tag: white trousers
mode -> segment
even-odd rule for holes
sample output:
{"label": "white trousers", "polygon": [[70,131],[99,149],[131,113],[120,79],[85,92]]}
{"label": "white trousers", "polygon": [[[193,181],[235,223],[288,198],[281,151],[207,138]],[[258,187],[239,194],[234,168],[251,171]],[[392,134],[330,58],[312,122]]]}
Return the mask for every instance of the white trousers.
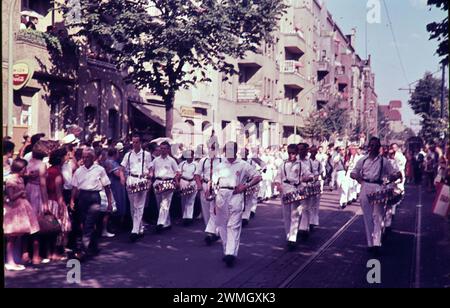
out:
{"label": "white trousers", "polygon": [[172,199],[173,193],[173,191],[166,191],[168,192],[158,193],[155,194],[159,212],[158,218],[157,225],[163,225],[163,227],[167,227],[171,225],[170,216],[170,207]]}
{"label": "white trousers", "polygon": [[233,190],[225,190],[221,189],[218,193],[216,200],[217,208],[216,212],[217,212],[216,220],[222,242],[224,255],[230,255],[237,256],[238,252],[242,227],[243,201],[243,194],[237,194],[233,195]]}
{"label": "white trousers", "polygon": [[214,209],[216,204],[216,200],[210,201],[206,200],[205,193],[208,187],[208,183],[203,183],[202,185],[203,189],[200,193],[201,204],[202,210],[202,215],[206,227],[205,232],[214,234],[218,235],[218,230],[216,224],[216,214],[214,213]]}
{"label": "white trousers", "polygon": [[311,217],[310,224],[312,224],[318,226],[319,224],[319,213],[320,201],[321,195],[317,195],[311,198],[311,214],[310,212]]}
{"label": "white trousers", "polygon": [[309,198],[301,202],[300,206],[298,207],[299,215],[301,215],[301,218],[299,228],[300,231],[309,231],[310,225],[311,223],[312,225],[312,208],[313,198]]}
{"label": "white trousers", "polygon": [[134,194],[128,193],[130,204],[130,209],[131,217],[133,222],[132,233],[137,233],[135,234],[143,233],[144,231],[143,222],[142,224],[142,219],[147,198],[147,191],[142,191],[144,192],[132,193]]}
{"label": "white trousers", "polygon": [[338,192],[340,196],[340,205],[347,203],[349,201],[348,198],[348,183],[345,172],[344,170],[340,171],[337,171],[336,174],[336,181],[338,189]]}
{"label": "white trousers", "polygon": [[[193,219],[194,206],[197,193],[197,190],[193,193],[188,195],[181,196],[181,200],[183,213],[183,219]],[[190,185],[194,184],[196,183],[192,181],[190,182],[182,179],[181,178],[180,183],[181,188],[184,188],[189,186]]]}
{"label": "white trousers", "polygon": [[383,214],[384,210],[383,205],[377,205],[373,206],[369,204],[367,195],[375,191],[380,190],[380,186],[378,184],[368,183],[363,183],[361,189],[360,200],[363,213],[364,217],[365,228],[368,247],[381,246],[382,227],[383,221]]}
{"label": "white trousers", "polygon": [[250,219],[251,212],[255,213],[256,212],[257,204],[257,199],[256,195],[257,194],[245,197],[245,208],[242,217],[242,219]]}

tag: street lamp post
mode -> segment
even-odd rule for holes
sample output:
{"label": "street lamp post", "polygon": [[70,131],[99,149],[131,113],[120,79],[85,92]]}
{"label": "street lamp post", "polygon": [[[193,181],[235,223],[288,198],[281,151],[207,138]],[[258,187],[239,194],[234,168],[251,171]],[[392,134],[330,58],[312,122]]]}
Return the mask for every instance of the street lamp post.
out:
{"label": "street lamp post", "polygon": [[9,17],[8,24],[8,89],[7,94],[8,92],[7,98],[8,96],[7,107],[8,115],[7,134],[8,136],[12,137],[13,131],[13,72],[13,45],[14,41],[13,32],[13,16],[15,5],[16,7],[17,0],[11,0],[10,3],[9,12],[8,19]]}

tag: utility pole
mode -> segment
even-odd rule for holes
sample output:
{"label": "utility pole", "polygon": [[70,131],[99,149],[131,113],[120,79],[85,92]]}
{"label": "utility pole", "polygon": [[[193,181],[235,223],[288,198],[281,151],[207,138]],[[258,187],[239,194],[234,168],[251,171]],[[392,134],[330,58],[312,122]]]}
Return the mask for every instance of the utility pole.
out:
{"label": "utility pole", "polygon": [[441,89],[441,100],[440,113],[440,117],[443,119],[445,115],[444,114],[445,95],[445,64],[442,64],[442,72]]}
{"label": "utility pole", "polygon": [[8,23],[8,73],[7,106],[8,115],[7,134],[8,136],[12,137],[13,133],[13,102],[14,96],[13,98],[14,93],[13,86],[13,46],[14,42],[13,27],[13,19],[14,11],[16,4],[17,0],[13,0],[8,4],[10,4],[8,18],[9,18]]}

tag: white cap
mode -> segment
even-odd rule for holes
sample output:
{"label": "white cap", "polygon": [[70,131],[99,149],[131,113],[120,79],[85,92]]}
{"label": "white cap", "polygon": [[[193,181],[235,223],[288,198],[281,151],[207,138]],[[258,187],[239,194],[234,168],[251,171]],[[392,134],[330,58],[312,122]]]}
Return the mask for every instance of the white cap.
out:
{"label": "white cap", "polygon": [[119,151],[119,152],[123,150],[124,148],[124,146],[122,142],[118,142],[115,146],[115,149]]}
{"label": "white cap", "polygon": [[79,143],[79,139],[76,138],[74,134],[69,134],[63,138],[62,141],[63,144],[75,144]]}

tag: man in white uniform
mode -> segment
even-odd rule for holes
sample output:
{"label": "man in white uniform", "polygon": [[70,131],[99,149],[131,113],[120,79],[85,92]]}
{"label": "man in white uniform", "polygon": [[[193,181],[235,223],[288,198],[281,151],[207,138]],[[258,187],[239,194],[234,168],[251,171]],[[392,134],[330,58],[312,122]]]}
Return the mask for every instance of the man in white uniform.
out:
{"label": "man in white uniform", "polygon": [[[257,188],[257,192],[250,194],[246,194],[245,197],[245,207],[242,219],[243,226],[246,226],[248,223],[250,218],[255,216],[257,205],[258,204],[257,195],[259,191]],[[261,175],[261,171],[262,169],[259,163],[254,159],[249,157],[249,150],[245,149],[244,157],[243,160],[250,164],[251,167],[260,175]],[[247,179],[250,181],[251,179],[252,178]]]}
{"label": "man in white uniform", "polygon": [[350,203],[356,202],[357,196],[359,191],[358,187],[360,184],[356,181],[351,178],[350,175],[359,159],[361,159],[362,156],[358,154],[357,150],[356,145],[350,145],[349,149],[349,153],[350,153],[348,161],[346,163],[346,176],[345,180],[347,181],[347,188],[348,186],[347,193],[347,204],[352,204]]}
{"label": "man in white uniform", "polygon": [[[318,182],[323,174],[323,166],[321,162],[317,158],[317,150],[314,146],[310,150],[310,161],[312,173],[314,177],[314,182]],[[314,227],[319,226],[319,214],[320,198],[320,194],[311,197],[311,213],[310,230],[312,231]]]}
{"label": "man in white uniform", "polygon": [[405,175],[407,159],[406,158],[403,154],[399,148],[397,143],[392,143],[390,149],[395,153],[394,158],[395,161],[398,168],[402,175],[402,177],[401,181],[397,181],[397,188],[402,192],[400,193],[404,194],[405,188],[405,179],[406,179]]}
{"label": "man in white uniform", "polygon": [[[296,191],[302,180],[301,176],[302,176],[300,168],[301,165],[297,157],[298,153],[297,145],[291,143],[288,147],[288,152],[289,158],[280,166],[276,177],[274,181],[277,188],[282,194],[282,200],[283,200],[285,196]],[[299,226],[301,211],[300,203],[298,202],[288,204],[282,201],[282,209],[284,222],[285,232],[288,247],[289,251],[295,249],[296,245],[297,237]]]}
{"label": "man in white uniform", "polygon": [[340,196],[340,200],[339,202],[340,208],[344,209],[347,205],[348,201],[348,184],[346,180],[346,172],[344,163],[345,155],[345,147],[338,147],[338,153],[334,156],[333,163],[333,168],[336,173],[336,183],[338,188],[338,192]]}
{"label": "man in white uniform", "polygon": [[326,176],[326,172],[325,169],[328,157],[328,155],[326,154],[324,149],[323,146],[319,146],[318,148],[318,152],[316,156],[316,160],[321,164],[321,168],[322,172],[321,172],[319,180],[320,182],[321,192],[323,192],[324,182]]}
{"label": "man in white uniform", "polygon": [[216,145],[213,143],[209,149],[208,156],[201,159],[198,164],[198,167],[195,172],[195,178],[199,192],[200,190],[200,196],[202,211],[202,216],[204,220],[206,228],[205,230],[206,234],[205,241],[209,246],[220,238],[216,223],[216,215],[214,211],[215,207],[215,198],[210,195],[210,182],[212,185],[212,177],[218,166],[222,161],[216,152]]}
{"label": "man in white uniform", "polygon": [[189,187],[195,186],[195,190],[191,193],[186,195],[181,195],[181,200],[183,212],[183,225],[190,225],[193,221],[193,216],[195,199],[198,191],[194,176],[195,172],[198,167],[197,163],[193,161],[194,159],[194,151],[190,150],[189,151],[185,151],[184,156],[187,159],[179,164],[179,168],[181,176],[180,181],[180,188],[181,190],[185,189]]}
{"label": "man in white uniform", "polygon": [[154,188],[159,212],[156,231],[160,232],[171,228],[170,213],[170,207],[174,191],[172,189],[160,192],[158,192],[156,187],[164,181],[173,181],[174,185],[179,179],[179,170],[177,162],[169,154],[171,150],[171,145],[167,142],[162,142],[160,146],[161,155],[153,160],[152,165],[152,169],[155,179]]}
{"label": "man in white uniform", "polygon": [[242,216],[244,209],[244,194],[245,190],[254,185],[256,185],[261,181],[261,177],[252,166],[237,157],[238,145],[234,142],[230,142],[226,144],[224,149],[226,158],[218,167],[214,175],[214,181],[217,185],[216,209],[217,219],[217,224],[222,241],[224,254],[223,260],[230,268],[234,263],[235,259],[238,253],[241,229],[242,229]]}
{"label": "man in white uniform", "polygon": [[361,188],[360,201],[364,216],[365,228],[368,247],[370,252],[378,253],[381,246],[382,227],[383,213],[384,209],[383,205],[369,205],[368,194],[378,191],[382,188],[383,178],[387,178],[391,182],[401,178],[401,173],[394,170],[390,162],[379,154],[379,150],[381,146],[379,138],[372,137],[369,142],[368,148],[369,154],[360,159],[357,163],[350,176],[361,184]]}
{"label": "man in white uniform", "polygon": [[151,173],[151,154],[143,149],[142,148],[141,139],[139,135],[136,134],[132,136],[132,150],[125,154],[121,164],[125,168],[126,183],[128,195],[130,203],[130,210],[133,223],[133,227],[130,236],[130,241],[135,242],[138,238],[144,234],[144,227],[142,219],[147,195],[147,190],[135,193],[131,193],[129,189],[130,186],[146,178],[150,179]]}
{"label": "man in white uniform", "polygon": [[[301,171],[302,182],[300,184],[300,189],[307,185],[308,182],[312,182],[314,179],[312,168],[312,165],[308,156],[309,145],[305,143],[300,143],[298,146],[298,153]],[[301,218],[299,227],[300,235],[304,241],[309,237],[310,226],[312,223],[312,216],[313,198],[308,198],[302,201],[300,206],[301,212]]]}

